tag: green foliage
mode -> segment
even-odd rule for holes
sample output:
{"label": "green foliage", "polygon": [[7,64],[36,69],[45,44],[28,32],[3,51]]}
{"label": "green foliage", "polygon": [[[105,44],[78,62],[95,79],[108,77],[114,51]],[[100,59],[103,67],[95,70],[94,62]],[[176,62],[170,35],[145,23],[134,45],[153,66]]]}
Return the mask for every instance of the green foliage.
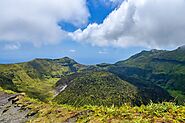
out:
{"label": "green foliage", "polygon": [[4,89],[16,91],[17,89],[16,85],[14,84],[12,80],[13,76],[8,74],[1,73],[0,76],[0,87],[4,88]]}
{"label": "green foliage", "polygon": [[[136,100],[137,92],[137,88],[127,82],[122,80],[116,76],[110,73],[106,72],[97,72],[93,71],[91,72],[81,73],[81,75],[78,74],[78,76],[72,79],[69,79],[72,76],[68,76],[69,84],[68,87],[57,96],[55,97],[54,101],[55,101],[61,104],[68,104],[76,106],[86,105],[90,104],[91,105],[104,105],[109,106],[116,105],[120,106],[124,103],[134,103]],[[60,86],[60,83],[56,85]],[[59,81],[63,82],[62,80]]]}
{"label": "green foliage", "polygon": [[[67,57],[60,59],[35,59],[29,62],[22,63],[18,64],[0,65],[0,86],[4,89],[12,90],[18,92],[25,92],[28,96],[44,101],[50,101],[55,96],[56,92],[58,86],[67,84],[67,88],[63,91],[54,99],[56,102],[64,104],[65,103],[78,106],[87,104],[96,105],[106,105],[110,106],[113,104],[121,106],[125,102],[133,104],[147,104],[151,100],[154,102],[160,102],[165,101],[174,100],[181,104],[185,101],[185,82],[185,57],[184,50],[180,49],[172,51],[153,50],[151,51],[143,51],[140,53],[133,56],[127,60],[119,62],[115,64],[109,64],[89,65],[87,66],[79,64],[73,60]],[[61,78],[61,83],[57,81]],[[171,97],[172,95],[174,99]],[[102,72],[107,71],[109,72]]]}
{"label": "green foliage", "polygon": [[85,119],[89,119],[89,121],[94,120],[94,121],[105,122],[137,122],[141,123],[146,122],[184,122],[185,107],[183,106],[176,106],[176,105],[172,103],[168,103],[154,104],[152,103],[148,105],[147,106],[143,105],[139,107],[132,107],[127,105],[123,105],[123,106],[119,108],[115,107],[108,107],[110,108],[104,107],[96,107],[88,106],[83,109],[93,110],[91,111],[95,112],[87,118],[87,117],[82,116],[82,119],[80,119],[80,122],[84,120]]}
{"label": "green foliage", "polygon": [[[143,51],[131,57],[127,60],[118,62],[114,65],[109,66],[108,70],[114,73],[120,77],[127,77],[134,78],[140,80],[141,80],[145,83],[151,84],[151,83],[159,86],[170,92],[170,93],[174,98],[178,97],[180,98],[176,98],[181,100],[177,100],[177,102],[185,102],[185,96],[182,96],[183,95],[185,95],[184,90],[185,92],[185,52],[183,49],[179,48],[178,49],[171,51],[154,50],[148,51]],[[175,93],[171,93],[171,90],[178,91],[179,93]],[[179,97],[180,92],[181,96]]]}
{"label": "green foliage", "polygon": [[15,94],[15,92],[11,90],[7,90],[2,88],[1,86],[0,88],[0,92],[4,92],[8,94]]}
{"label": "green foliage", "polygon": [[[28,121],[32,123],[37,122],[52,122],[56,123],[67,122],[97,122],[101,123],[110,122],[114,123],[127,122],[139,123],[158,122],[185,122],[185,108],[184,104],[185,100],[185,58],[184,51],[179,49],[172,51],[160,51],[156,50],[148,51],[144,51],[136,55],[125,61],[122,61],[112,65],[108,64],[92,65],[87,66],[79,64],[73,60],[67,57],[60,59],[37,59],[27,62],[18,64],[0,65],[0,91],[8,93],[24,92],[27,96],[20,96],[18,102],[16,99],[17,106],[22,106],[31,110],[29,115],[36,114],[34,118]],[[151,103],[147,105],[135,106],[133,104],[146,104],[150,101],[155,102],[169,101],[170,97],[169,93],[173,96],[175,101],[183,105],[176,105],[173,103],[165,102],[157,104],[155,103]],[[54,96],[57,87],[63,86],[64,85],[68,86],[58,95],[54,99],[55,102],[51,102]]]}
{"label": "green foliage", "polygon": [[152,103],[148,105],[143,105],[139,107],[137,106],[132,107],[132,106],[126,104],[121,106],[122,107],[118,107],[92,106],[88,105],[81,107],[74,107],[67,105],[60,105],[53,103],[44,103],[34,99],[31,99],[27,97],[20,97],[19,101],[17,102],[16,102],[19,106],[23,106],[25,109],[28,108],[31,110],[30,113],[31,114],[35,112],[36,116],[28,122],[33,123],[44,123],[42,122],[48,123],[52,122],[56,123],[67,122],[72,122],[83,123],[87,122],[94,123],[96,122],[101,123],[123,123],[121,122],[128,123],[132,122],[135,123],[140,123],[159,122],[159,123],[166,122],[172,122],[181,123],[185,122],[185,107],[184,105],[178,106],[173,103],[165,102],[158,104],[156,104]]}
{"label": "green foliage", "polygon": [[75,61],[66,57],[62,59],[51,60],[53,59],[36,59],[29,62],[22,63],[18,64],[0,65],[0,86],[4,89],[12,90],[18,92],[23,92],[27,94],[29,96],[43,101],[47,101],[52,99],[54,95],[54,91],[53,87],[62,75],[70,74],[78,70],[81,67]]}

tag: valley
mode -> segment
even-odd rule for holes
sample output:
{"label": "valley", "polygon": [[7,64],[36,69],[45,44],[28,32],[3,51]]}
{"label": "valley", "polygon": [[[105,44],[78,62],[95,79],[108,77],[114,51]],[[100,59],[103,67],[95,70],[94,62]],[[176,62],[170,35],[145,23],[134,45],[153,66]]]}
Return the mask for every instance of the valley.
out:
{"label": "valley", "polygon": [[[0,108],[2,111],[0,115],[6,117],[13,110],[19,112],[19,108],[11,109],[12,105],[18,106],[19,105],[23,106],[24,111],[22,116],[22,121],[33,122],[40,122],[43,120],[47,122],[86,122],[84,121],[93,122],[114,122],[127,121],[150,122],[154,121],[159,122],[169,122],[171,121],[184,122],[185,110],[184,108],[185,100],[185,49],[181,47],[173,51],[159,50],[143,51],[133,56],[128,59],[111,64],[83,65],[70,58],[66,57],[59,59],[35,59],[28,62],[13,64],[0,64],[0,92],[4,95],[11,94],[15,95],[16,101],[12,104],[8,104],[9,100],[7,102],[7,107]],[[35,112],[30,117],[26,116],[31,112]],[[0,121],[5,122],[4,118],[0,118]],[[10,112],[2,113],[6,109]],[[177,112],[175,116],[173,112]],[[0,97],[0,103],[2,100]]]}

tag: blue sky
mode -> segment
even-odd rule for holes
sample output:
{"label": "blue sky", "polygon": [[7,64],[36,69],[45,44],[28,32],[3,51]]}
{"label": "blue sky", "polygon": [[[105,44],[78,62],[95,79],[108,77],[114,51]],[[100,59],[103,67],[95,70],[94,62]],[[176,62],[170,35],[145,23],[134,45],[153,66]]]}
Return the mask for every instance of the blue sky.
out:
{"label": "blue sky", "polygon": [[[67,56],[76,60],[77,62],[85,64],[107,63],[113,63],[119,60],[122,60],[127,58],[137,52],[139,52],[144,49],[140,48],[116,48],[108,47],[110,48],[95,47],[88,44],[82,44],[71,41],[64,41],[57,45],[49,45],[43,46],[39,48],[35,48],[35,47],[29,44],[26,44],[22,46],[19,50],[7,50],[4,52],[0,52],[1,59],[1,63],[6,63],[19,62],[26,61],[30,60],[34,58],[61,58],[65,56]],[[4,47],[0,47],[1,49]]]}
{"label": "blue sky", "polygon": [[[138,47],[130,48],[123,48],[105,47],[93,46],[89,44],[78,43],[70,40],[66,40],[56,45],[47,45],[36,47],[29,43],[25,43],[21,44],[21,48],[17,49],[6,49],[3,47],[7,44],[5,43],[1,43],[0,46],[0,63],[11,63],[27,61],[31,60],[35,58],[61,58],[67,56],[72,58],[81,63],[86,64],[108,63],[113,63],[119,60],[122,60],[127,58],[135,53],[140,51],[144,49]],[[103,22],[103,21],[109,14],[109,13],[113,11],[117,6],[110,3],[107,5],[104,4],[104,2],[96,0],[89,0],[87,4],[91,15],[88,23],[93,23],[95,22],[99,24]],[[73,25],[69,23],[64,22],[60,22],[59,24],[64,30],[69,31],[74,31],[78,28]],[[86,27],[81,27],[82,29]]]}
{"label": "blue sky", "polygon": [[[130,56],[143,50],[148,50],[156,48],[161,49],[173,49],[185,43],[183,39],[185,39],[183,32],[185,32],[185,22],[184,12],[185,4],[181,2],[175,2],[175,0],[170,1],[166,0],[162,2],[160,0],[156,0],[156,2],[151,2],[148,0],[144,5],[142,0],[135,1],[131,0],[122,3],[123,0],[65,0],[59,4],[56,0],[45,0],[47,1],[39,0],[38,4],[35,0],[30,0],[29,3],[19,0],[12,1],[10,0],[6,0],[6,2],[0,2],[0,17],[4,19],[0,23],[0,63],[14,63],[28,61],[37,58],[61,58],[67,56],[73,58],[78,62],[84,64],[112,63],[129,58]],[[22,4],[15,3],[17,1],[22,2]],[[166,2],[170,6],[164,6]],[[25,6],[33,6],[33,9]],[[31,17],[26,13],[30,12]],[[173,33],[174,29],[178,33]],[[152,14],[155,10],[156,14]],[[12,3],[11,7],[8,6]],[[23,8],[26,11],[22,11]]]}

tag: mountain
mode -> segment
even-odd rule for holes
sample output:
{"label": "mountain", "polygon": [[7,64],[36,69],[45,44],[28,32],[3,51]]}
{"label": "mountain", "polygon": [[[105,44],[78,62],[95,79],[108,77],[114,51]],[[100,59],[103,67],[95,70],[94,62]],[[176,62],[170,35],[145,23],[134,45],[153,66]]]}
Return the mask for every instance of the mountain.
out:
{"label": "mountain", "polygon": [[[63,57],[65,58],[57,59],[36,59],[32,61],[25,63],[22,64],[23,67],[27,70],[28,70],[27,73],[34,78],[37,77],[35,78],[39,78],[54,77],[58,78],[62,75],[66,75],[68,74],[77,72],[80,68],[84,67],[84,65],[79,64],[75,61],[74,60],[67,57]],[[35,75],[36,73],[36,77]]]}
{"label": "mountain", "polygon": [[[26,93],[29,97],[38,99],[45,102],[53,100],[57,102],[62,104],[66,103],[74,105],[76,99],[76,105],[94,104],[101,105],[101,104],[109,106],[113,104],[118,105],[125,103],[130,103],[138,105],[141,104],[147,104],[151,101],[158,102],[174,100],[181,104],[185,102],[185,56],[184,47],[180,47],[177,49],[172,51],[160,50],[143,51],[133,56],[126,60],[118,62],[114,64],[106,64],[106,63],[95,65],[83,65],[78,63],[74,60],[67,57],[59,59],[35,59],[31,61],[22,63],[14,64],[8,64],[0,65],[0,86],[4,89],[12,90],[16,92],[22,92]],[[102,95],[109,99],[101,99]],[[95,102],[92,102],[92,98],[96,98]],[[128,90],[132,90],[130,94]],[[82,92],[81,89],[85,89]],[[99,93],[96,93],[98,89]]]}
{"label": "mountain", "polygon": [[79,64],[75,61],[67,57],[63,57],[65,58],[57,59],[35,59],[31,61],[22,63],[14,64],[12,64],[0,65],[0,85],[3,89],[7,89],[12,90],[18,92],[24,92],[30,96],[30,97],[37,98],[43,101],[46,101],[53,97],[54,89],[53,90],[53,85],[59,80],[61,76],[76,72],[85,66],[80,64]]}
{"label": "mountain", "polygon": [[120,106],[124,104],[124,103],[128,103],[132,105],[136,105],[147,104],[151,102],[151,101],[156,102],[168,101],[173,98],[164,90],[159,87],[154,86],[147,86],[141,87],[137,85],[133,85],[130,81],[126,81],[111,73],[102,71],[85,71],[87,72],[78,73],[66,76],[59,80],[56,84],[56,88],[60,88],[61,90],[59,95],[55,97],[54,101],[61,104],[68,104],[76,106],[91,105],[97,105],[112,106],[110,105]]}
{"label": "mountain", "polygon": [[181,103],[185,102],[185,52],[184,47],[180,47],[177,49],[172,51],[160,50],[143,51],[135,55],[124,61],[120,61],[111,66],[109,66],[108,71],[112,72],[122,78],[128,77],[126,78],[131,79],[136,79],[143,82],[140,83],[153,84],[158,85],[166,90],[180,103]]}
{"label": "mountain", "polygon": [[88,105],[102,105],[107,106],[118,105],[120,106],[128,102],[135,102],[137,97],[137,88],[125,81],[110,73],[106,72],[98,71],[99,72],[92,71],[94,72],[88,72],[82,73],[75,75],[70,75],[66,77],[61,79],[57,84],[58,86],[65,85],[67,86],[59,95],[55,97],[54,101],[55,101],[62,104],[69,104],[77,106]]}
{"label": "mountain", "polygon": [[[0,64],[0,122],[4,123],[7,122],[113,122],[184,122],[184,117],[185,112],[184,108],[185,98],[185,48],[183,46],[173,51],[159,50],[143,51],[133,56],[126,60],[118,62],[114,64],[108,64],[104,63],[95,65],[83,65],[78,63],[74,60],[67,57],[59,59],[37,59],[27,62],[15,64]],[[176,105],[176,103],[181,104],[183,105]],[[176,101],[173,103],[168,101]]]}

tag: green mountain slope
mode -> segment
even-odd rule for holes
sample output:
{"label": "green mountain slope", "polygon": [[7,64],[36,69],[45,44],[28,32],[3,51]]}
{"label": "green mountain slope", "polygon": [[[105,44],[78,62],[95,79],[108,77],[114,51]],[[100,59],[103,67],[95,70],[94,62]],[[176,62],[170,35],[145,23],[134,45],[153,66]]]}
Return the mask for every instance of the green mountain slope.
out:
{"label": "green mountain slope", "polygon": [[[131,57],[127,60],[118,62],[114,64],[104,64],[106,63],[95,65],[83,65],[78,63],[72,59],[66,57],[59,59],[35,59],[31,61],[17,64],[0,65],[0,85],[3,89],[7,89],[12,90],[18,92],[25,92],[29,96],[44,101],[52,100],[56,96],[55,101],[56,100],[61,103],[63,103],[67,100],[67,96],[58,96],[56,95],[62,95],[62,93],[67,93],[66,95],[73,92],[78,91],[81,85],[84,92],[87,91],[87,95],[89,101],[83,103],[85,104],[88,103],[94,104],[97,102],[92,102],[89,97],[96,98],[98,104],[107,104],[109,105],[114,103],[119,106],[120,100],[117,95],[122,95],[121,98],[122,102],[135,102],[135,104],[143,103],[146,104],[150,101],[157,102],[168,101],[172,99],[172,95],[177,102],[181,103],[185,102],[185,57],[185,50],[183,46],[177,49],[172,51],[154,50],[148,51],[144,51]],[[130,94],[135,98],[128,97],[128,91],[123,89],[117,89],[121,86],[123,87],[128,86],[129,87],[134,87],[135,89],[131,88],[132,92],[134,92]],[[77,97],[83,97],[83,93],[79,93],[79,96],[74,95],[75,98],[67,101],[71,104]],[[108,97],[110,96],[110,99],[106,100],[100,100],[100,96],[101,94]],[[93,93],[100,89],[101,87],[102,92],[98,93]],[[80,106],[81,104],[82,98],[79,98],[78,103]],[[59,83],[62,81],[62,83],[67,83],[67,86]],[[123,86],[123,83],[130,83],[127,85]],[[90,94],[98,94],[98,97]],[[102,74],[107,74],[105,78]],[[55,89],[55,85],[60,84]],[[108,89],[110,89],[110,94],[105,92],[109,92]],[[130,99],[129,101],[125,101],[125,99]],[[114,98],[112,102],[111,103],[111,98]],[[97,75],[99,70],[100,75]],[[61,81],[57,83],[58,79]],[[61,92],[62,88],[65,90]],[[91,83],[97,83],[94,85]],[[93,88],[96,90],[91,90]],[[102,89],[105,87],[105,90]],[[60,99],[56,99],[60,97]],[[93,92],[88,91],[89,90]]]}
{"label": "green mountain slope", "polygon": [[66,89],[62,91],[59,95],[55,97],[54,101],[55,101],[62,104],[69,104],[77,106],[86,105],[106,105],[110,106],[114,104],[115,105],[121,105],[128,102],[130,103],[136,101],[137,92],[137,88],[127,82],[122,80],[116,76],[110,73],[106,72],[98,72],[92,71],[94,72],[90,72],[82,73],[74,78],[74,74],[71,78],[69,75],[67,79],[70,81],[60,80],[57,84],[59,87],[61,83],[63,85],[67,85]]}
{"label": "green mountain slope", "polygon": [[[102,123],[107,122],[158,122],[184,122],[184,113],[185,115],[184,105],[176,105],[173,103],[164,103],[164,101],[176,101],[180,104],[184,104],[185,100],[185,47],[181,47],[172,51],[155,50],[142,52],[133,56],[127,60],[118,62],[114,64],[82,65],[67,57],[60,59],[37,59],[27,62],[15,64],[0,65],[0,122],[10,121],[14,122],[18,120],[22,121],[35,122],[98,122]],[[159,104],[154,104],[150,102],[158,103],[163,102]],[[140,107],[134,105],[139,105]]]}
{"label": "green mountain slope", "polygon": [[174,98],[176,98],[181,104],[181,102],[185,102],[185,49],[181,47],[178,48],[178,49],[171,51],[154,50],[148,51],[143,51],[140,53],[135,55],[124,61],[120,61],[113,65],[108,68],[108,70],[120,76],[121,77],[125,77],[134,78],[144,82],[145,84],[149,83],[158,85],[169,91]]}
{"label": "green mountain slope", "polygon": [[61,76],[73,73],[84,67],[84,66],[79,64],[70,58],[65,57],[61,59],[36,59],[29,62],[22,63],[16,64],[0,65],[0,86],[5,89],[9,89],[18,92],[24,92],[30,96],[30,97],[37,98],[43,101],[46,101],[53,97],[54,91],[53,87],[55,83],[59,80]]}
{"label": "green mountain slope", "polygon": [[62,92],[57,96],[55,97],[54,101],[55,101],[62,104],[68,104],[77,106],[86,105],[100,105],[109,106],[113,105],[120,106],[124,104],[124,103],[128,103],[134,105],[148,104],[150,101],[157,102],[168,101],[172,99],[168,93],[166,91],[159,87],[154,86],[149,86],[139,87],[141,86],[131,84],[132,82],[128,82],[124,80],[121,79],[112,73],[100,71],[90,71],[88,72],[75,74],[63,77],[60,81],[58,81],[56,85],[57,89],[60,88]]}

